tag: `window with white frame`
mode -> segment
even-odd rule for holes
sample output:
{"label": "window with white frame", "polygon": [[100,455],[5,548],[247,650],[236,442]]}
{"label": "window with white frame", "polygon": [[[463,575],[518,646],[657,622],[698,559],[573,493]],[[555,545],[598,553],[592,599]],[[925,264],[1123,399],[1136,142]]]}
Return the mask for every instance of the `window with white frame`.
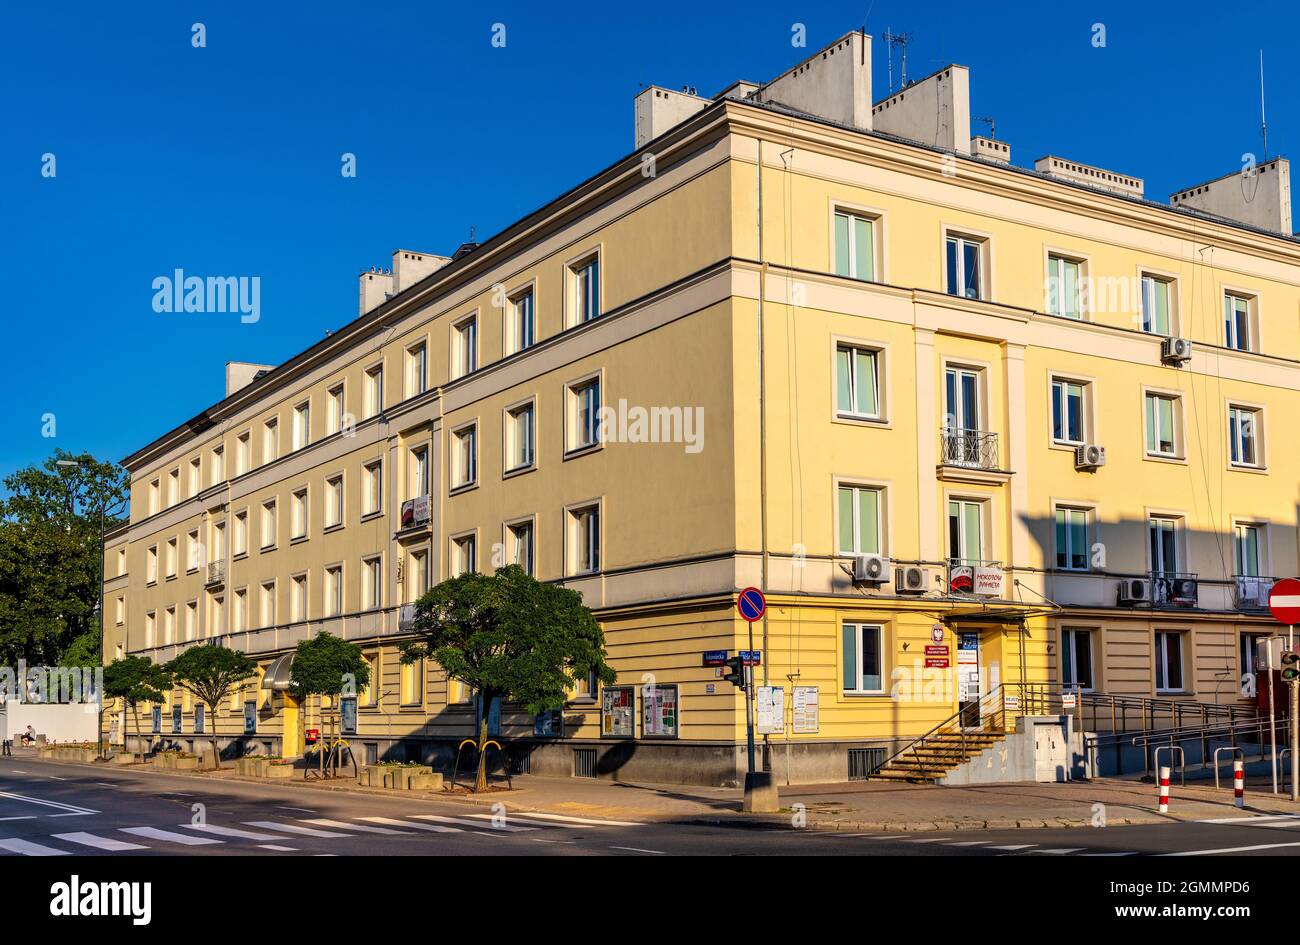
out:
{"label": "window with white frame", "polygon": [[847,555],[880,554],[883,546],[881,520],[882,490],[878,488],[846,484],[840,484],[838,488],[838,507],[839,553]]}
{"label": "window with white frame", "polygon": [[163,630],[161,642],[166,645],[176,642],[176,607],[173,605],[167,608],[164,614]]}
{"label": "window with white frame", "polygon": [[146,584],[154,584],[158,579],[158,550],[157,546],[152,546],[147,549],[146,568]]}
{"label": "window with white frame", "polygon": [[534,425],[535,412],[533,402],[510,408],[506,415],[506,443],[507,471],[532,467],[535,458]]}
{"label": "window with white frame", "polygon": [[427,389],[428,377],[427,370],[428,364],[426,343],[422,342],[407,349],[406,356],[406,396],[411,397],[422,393]]}
{"label": "window with white frame", "polygon": [[178,563],[178,541],[176,536],[168,539],[165,545],[164,560],[164,576],[171,579],[177,575]]}
{"label": "window with white frame", "polygon": [[127,551],[126,547],[120,547],[117,552],[117,575],[120,576],[127,574]]}
{"label": "window with white frame", "polygon": [[478,324],[477,315],[472,315],[453,325],[454,349],[454,377],[460,377],[471,373],[478,368]]}
{"label": "window with white frame", "polygon": [[381,460],[376,460],[364,465],[362,470],[363,488],[363,515],[377,514],[383,510],[383,466]]}
{"label": "window with white frame", "polygon": [[452,539],[452,576],[459,576],[477,571],[476,535],[471,534],[456,537]]}
{"label": "window with white frame", "polygon": [[1179,434],[1180,410],[1180,399],[1175,395],[1147,392],[1145,399],[1146,451],[1149,456],[1176,457],[1180,455],[1181,439]]}
{"label": "window with white frame", "polygon": [[291,622],[301,622],[307,620],[309,612],[308,607],[309,603],[308,592],[308,574],[300,574],[291,577]]}
{"label": "window with white frame", "polygon": [[225,531],[226,524],[224,520],[217,520],[211,522],[209,560],[216,561],[222,561],[226,558]]}
{"label": "window with white frame", "polygon": [[262,461],[265,465],[279,457],[279,430],[277,418],[271,418],[264,422],[263,431],[263,443]]}
{"label": "window with white frame", "polygon": [[883,646],[884,630],[880,624],[855,623],[847,622],[842,625],[842,642],[843,692],[854,694],[878,694],[884,692],[885,675]]}
{"label": "window with white frame", "polygon": [[239,588],[234,593],[231,632],[241,632],[248,628],[247,599],[247,588]]}
{"label": "window with white frame", "polygon": [[1249,297],[1227,291],[1224,301],[1225,346],[1233,349],[1247,351],[1253,350],[1252,314],[1253,300]]}
{"label": "window with white frame", "polygon": [[567,447],[570,452],[597,446],[600,441],[600,416],[601,394],[599,377],[573,384],[568,388],[569,440]]}
{"label": "window with white frame", "polygon": [[1255,467],[1261,465],[1260,460],[1259,440],[1261,411],[1257,409],[1238,405],[1230,405],[1228,411],[1228,436],[1230,452],[1230,461],[1234,465]]}
{"label": "window with white frame", "polygon": [[365,406],[367,418],[373,417],[382,412],[384,405],[384,370],[382,364],[376,364],[365,371]]}
{"label": "window with white frame", "polygon": [[599,572],[601,565],[601,528],[599,503],[569,510],[569,573],[574,574],[583,574]]}
{"label": "window with white frame", "polygon": [[1055,529],[1056,569],[1062,570],[1084,571],[1089,569],[1090,544],[1089,539],[1089,513],[1088,509],[1059,506],[1055,509]]}
{"label": "window with white frame", "polygon": [[1061,647],[1061,682],[1063,686],[1089,691],[1094,689],[1092,647],[1093,632],[1089,629],[1065,628],[1062,630]]}
{"label": "window with white frame", "polygon": [[873,281],[875,277],[874,236],[874,219],[865,215],[845,210],[836,210],[834,214],[835,262],[835,274],[865,281]]}
{"label": "window with white frame", "polygon": [[401,705],[407,706],[421,704],[423,695],[424,663],[423,659],[417,659],[411,662],[404,662],[400,664],[399,690],[399,701]]}
{"label": "window with white frame", "polygon": [[1261,542],[1263,526],[1253,523],[1234,523],[1234,575],[1240,577],[1258,577],[1261,573]]}
{"label": "window with white frame", "polygon": [[200,457],[195,457],[190,461],[189,468],[188,496],[193,496],[202,491],[202,475],[201,477],[202,466]]}
{"label": "window with white frame", "polygon": [[1148,523],[1150,564],[1152,573],[1158,577],[1170,577],[1178,574],[1180,563],[1179,558],[1178,537],[1179,519],[1166,516],[1151,516]]}
{"label": "window with white frame", "polygon": [[251,469],[251,431],[244,431],[236,436],[236,475],[243,475]]}
{"label": "window with white frame", "polygon": [[983,278],[983,262],[984,240],[950,233],[946,238],[946,259],[947,293],[972,299],[981,299],[985,297]]}
{"label": "window with white frame", "polygon": [[879,351],[859,346],[841,343],[836,346],[836,378],[837,412],[840,416],[864,419],[880,419],[879,361],[881,356]]}
{"label": "window with white frame", "polygon": [[1052,438],[1054,442],[1072,446],[1083,445],[1086,441],[1086,396],[1088,384],[1060,378],[1053,378],[1051,385],[1052,407]]}
{"label": "window with white frame", "polygon": [[198,604],[197,600],[192,600],[186,603],[185,616],[185,623],[184,628],[186,641],[197,639],[198,633]]}
{"label": "window with white frame", "polygon": [[948,540],[950,565],[978,566],[985,561],[984,535],[984,501],[967,499],[951,499],[948,503]]}
{"label": "window with white frame", "polygon": [[343,614],[344,594],[343,571],[342,564],[327,566],[324,571],[324,615],[328,617],[337,616]]}
{"label": "window with white frame", "polygon": [[225,600],[224,595],[216,594],[209,594],[209,605],[210,618],[207,637],[220,636],[226,632]]}
{"label": "window with white frame", "polygon": [[1172,336],[1173,321],[1172,314],[1173,284],[1171,280],[1148,274],[1143,274],[1141,279],[1142,331],[1165,336]]}
{"label": "window with white frame", "polygon": [[276,619],[276,581],[270,581],[261,583],[259,604],[260,618],[260,627],[267,628],[274,626]]}
{"label": "window with white frame", "polygon": [[145,648],[153,647],[157,643],[156,634],[156,611],[151,611],[146,613],[145,618]]}
{"label": "window with white frame", "polygon": [[597,256],[593,256],[572,266],[570,270],[571,289],[575,323],[580,324],[598,318],[601,313],[599,260]]}
{"label": "window with white frame", "polygon": [[237,557],[246,553],[248,549],[248,511],[245,509],[235,512],[232,536],[232,555]]}
{"label": "window with white frame", "polygon": [[324,527],[329,528],[343,524],[345,512],[344,500],[345,496],[343,475],[339,474],[328,478],[325,484]]}
{"label": "window with white frame", "polygon": [[306,538],[308,531],[308,489],[304,487],[291,493],[291,540]]}
{"label": "window with white frame", "polygon": [[534,345],[536,328],[535,324],[534,291],[530,288],[511,297],[509,304],[509,321],[508,332],[512,353],[524,350]]}
{"label": "window with white frame", "polygon": [[225,451],[223,445],[218,445],[213,447],[211,451],[210,478],[209,485],[216,485],[226,479],[225,457]]}
{"label": "window with white frame", "polygon": [[327,434],[334,434],[342,431],[345,423],[345,386],[340,383],[329,390],[327,397]]}
{"label": "window with white frame", "polygon": [[180,499],[180,491],[179,478],[180,476],[179,467],[170,471],[168,475],[168,492],[167,501],[169,507],[177,504]]}
{"label": "window with white frame", "polygon": [[118,597],[115,602],[115,610],[116,624],[120,626],[125,622],[125,597]]}
{"label": "window with white frame", "polygon": [[408,561],[410,578],[407,582],[407,603],[415,602],[428,590],[431,581],[430,564],[430,559],[427,551],[420,549],[410,551]]}
{"label": "window with white frame", "polygon": [[310,401],[299,404],[294,410],[293,421],[293,449],[297,451],[308,445],[310,441]]}
{"label": "window with white frame", "polygon": [[430,471],[428,446],[423,446],[412,447],[409,453],[408,478],[407,482],[408,490],[407,498],[416,498],[420,496],[430,494]]}
{"label": "window with white frame", "polygon": [[195,572],[203,565],[203,549],[199,540],[199,533],[197,529],[188,532],[187,537],[187,572]]}
{"label": "window with white frame", "polygon": [[532,521],[511,523],[507,528],[509,564],[519,565],[530,576],[534,574],[534,530]]}
{"label": "window with white frame", "polygon": [[1048,272],[1046,290],[1046,309],[1049,314],[1080,320],[1083,316],[1082,294],[1083,292],[1082,265],[1080,261],[1056,254],[1048,254]]}
{"label": "window with white frame", "polygon": [[368,676],[366,684],[360,687],[358,693],[358,702],[360,706],[372,707],[377,704],[379,661],[378,653],[367,653],[362,656],[368,668]]}
{"label": "window with white frame", "polygon": [[383,605],[383,589],[382,558],[378,556],[362,559],[362,610],[369,610],[380,609]]}
{"label": "window with white frame", "polygon": [[475,484],[477,475],[477,424],[470,424],[453,432],[452,476],[452,489],[463,488]]}
{"label": "window with white frame", "polygon": [[1156,631],[1154,643],[1155,650],[1156,692],[1178,692],[1185,691],[1184,674],[1183,633],[1175,631]]}
{"label": "window with white frame", "polygon": [[261,539],[260,544],[263,549],[274,547],[277,543],[278,537],[276,500],[271,499],[262,503],[261,520]]}
{"label": "window with white frame", "polygon": [[154,515],[160,510],[161,498],[160,480],[155,479],[150,482],[148,490],[148,515]]}

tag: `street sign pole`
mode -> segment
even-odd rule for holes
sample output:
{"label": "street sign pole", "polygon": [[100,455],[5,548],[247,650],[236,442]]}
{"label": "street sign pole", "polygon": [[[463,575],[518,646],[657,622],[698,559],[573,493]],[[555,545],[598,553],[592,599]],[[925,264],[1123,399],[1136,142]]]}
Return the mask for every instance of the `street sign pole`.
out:
{"label": "street sign pole", "polygon": [[746,587],[737,597],[736,605],[739,615],[748,623],[748,640],[749,650],[742,654],[743,673],[746,684],[745,700],[746,716],[747,769],[742,809],[746,812],[772,813],[779,810],[779,799],[777,790],[770,771],[757,772],[754,725],[755,705],[754,678],[753,668],[764,655],[754,650],[754,623],[762,619],[766,612],[766,600],[762,591],[754,587]]}
{"label": "street sign pole", "polygon": [[1272,663],[1272,649],[1271,644],[1269,648],[1268,675],[1269,725],[1272,780],[1272,792],[1275,796],[1278,792],[1278,764],[1276,742],[1274,679]]}
{"label": "street sign pole", "polygon": [[[1283,659],[1283,675],[1289,686],[1289,716],[1291,767],[1291,801],[1300,803],[1300,756],[1300,702],[1300,678],[1296,671],[1294,627],[1300,620],[1300,579],[1285,578],[1274,583],[1269,593],[1268,606],[1272,615],[1279,623],[1288,625],[1288,650]],[[1272,692],[1272,680],[1270,676],[1270,697]]]}
{"label": "street sign pole", "polygon": [[[756,755],[754,731],[754,677],[752,666],[745,664],[746,686],[745,698],[746,702],[747,758],[747,775],[752,776],[756,770]],[[748,621],[748,649],[753,652],[754,646],[753,621]]]}

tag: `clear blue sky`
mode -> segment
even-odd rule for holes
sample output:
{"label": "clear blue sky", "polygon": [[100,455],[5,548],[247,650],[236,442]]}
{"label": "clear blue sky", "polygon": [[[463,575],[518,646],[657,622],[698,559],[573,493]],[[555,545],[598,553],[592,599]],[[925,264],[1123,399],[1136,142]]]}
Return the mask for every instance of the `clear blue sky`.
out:
{"label": "clear blue sky", "polygon": [[[993,115],[1020,165],[1049,152],[1145,177],[1151,198],[1237,168],[1244,151],[1260,152],[1257,49],[1267,56],[1271,151],[1285,153],[1296,132],[1299,73],[1287,62],[1300,36],[1300,18],[1288,4],[1225,8],[1221,4],[889,2],[609,3],[570,5],[560,19],[541,3],[232,3],[7,3],[0,35],[0,67],[5,103],[0,130],[0,308],[5,334],[0,476],[46,457],[55,446],[117,460],[222,397],[226,360],[281,362],[357,314],[357,274],[400,247],[448,253],[474,225],[486,237],[632,150],[632,99],[641,83],[696,87],[710,96],[737,78],[763,81],[804,57],[790,42],[792,23],[806,24],[809,52],[863,23],[873,36],[877,98],[885,87],[884,28],[912,32],[908,71],[915,78],[951,61],[972,67],[972,112]],[[151,282],[178,267],[193,274],[261,277],[261,320],[250,325],[229,314],[155,314]],[[191,23],[206,24],[207,47],[191,47]],[[357,155],[357,178],[340,175],[342,153]],[[1093,48],[1092,23],[1106,24],[1106,48]],[[56,155],[57,177],[40,176],[44,153]],[[42,415],[56,415],[57,437],[42,438]],[[496,22],[506,24],[506,48],[490,45]]]}

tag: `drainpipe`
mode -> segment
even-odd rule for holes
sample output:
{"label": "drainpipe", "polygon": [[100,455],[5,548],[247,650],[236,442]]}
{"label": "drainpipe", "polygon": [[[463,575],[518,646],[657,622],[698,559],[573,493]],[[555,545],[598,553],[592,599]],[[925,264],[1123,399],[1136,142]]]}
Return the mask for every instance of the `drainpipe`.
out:
{"label": "drainpipe", "polygon": [[[763,140],[758,139],[757,179],[757,236],[760,277],[758,296],[758,360],[760,429],[759,433],[760,455],[760,527],[761,549],[761,590],[767,595],[769,580],[769,559],[767,519],[766,407],[765,384],[765,330],[764,307],[765,289],[768,266],[765,256],[763,220]],[[765,610],[762,620],[762,664],[763,686],[769,685],[769,665],[771,657],[768,644],[768,614]],[[770,736],[764,732],[762,739],[762,770],[771,771]],[[752,702],[755,694],[751,691],[747,695]]]}

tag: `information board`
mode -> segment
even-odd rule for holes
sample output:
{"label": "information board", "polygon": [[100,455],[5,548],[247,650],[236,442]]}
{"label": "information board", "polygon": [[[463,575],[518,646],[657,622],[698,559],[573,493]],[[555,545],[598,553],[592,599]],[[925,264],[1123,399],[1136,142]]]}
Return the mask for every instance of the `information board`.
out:
{"label": "information board", "polygon": [[777,686],[761,686],[756,688],[757,734],[783,734],[785,730],[785,705],[784,688]]}
{"label": "information board", "polygon": [[608,687],[602,690],[601,699],[601,733],[603,737],[632,738],[635,733],[635,690],[631,687]]}
{"label": "information board", "polygon": [[817,733],[819,729],[819,687],[805,686],[794,686],[793,693],[792,730],[795,734],[810,734]]}
{"label": "information board", "polygon": [[679,714],[679,693],[677,685],[655,685],[644,687],[642,691],[642,737],[676,738],[678,734]]}
{"label": "information board", "polygon": [[[357,731],[357,699],[353,697],[342,697],[340,701],[340,723],[342,735],[355,735]],[[246,717],[245,722],[247,727],[247,702],[246,705]]]}
{"label": "information board", "polygon": [[244,734],[256,734],[256,701],[250,700],[244,702]]}

